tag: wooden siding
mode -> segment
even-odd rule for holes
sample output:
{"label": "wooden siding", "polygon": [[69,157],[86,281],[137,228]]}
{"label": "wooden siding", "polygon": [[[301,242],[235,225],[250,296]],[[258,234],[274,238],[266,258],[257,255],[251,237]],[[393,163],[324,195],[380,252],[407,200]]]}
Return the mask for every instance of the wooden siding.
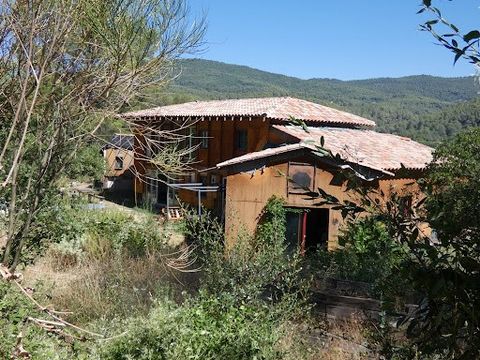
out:
{"label": "wooden siding", "polygon": [[[200,136],[202,130],[207,130],[209,135],[208,148],[204,149],[200,148],[197,151],[197,162],[193,167],[199,170],[210,168],[221,162],[243,154],[262,150],[269,138],[270,121],[261,117],[246,117],[242,118],[238,117],[213,117],[198,120],[193,126],[195,126],[196,137]],[[181,190],[176,193],[181,201],[195,206],[198,205],[198,195],[194,192],[185,190]],[[243,151],[236,149],[236,135],[238,130],[246,130],[248,140],[247,149]],[[208,208],[214,208],[216,204],[218,195],[217,193],[207,193],[202,198],[202,204]],[[145,163],[137,159],[135,163],[136,168],[140,173],[144,173],[146,167],[148,167]],[[136,193],[141,195],[144,191],[144,183],[136,178]],[[211,174],[207,174],[207,185],[211,185]],[[222,179],[219,172],[217,175],[218,184],[221,185]],[[137,134],[137,142],[142,140],[143,138]],[[200,182],[201,179],[198,175],[196,181]],[[137,145],[137,151],[141,147]]]}
{"label": "wooden siding", "polygon": [[[226,210],[226,228],[228,244],[232,244],[241,228],[251,234],[255,231],[262,210],[269,198],[274,195],[284,198],[288,207],[307,208],[319,208],[314,203],[319,202],[305,197],[304,195],[288,193],[288,179],[279,173],[288,174],[289,163],[285,163],[277,165],[270,166],[252,173],[238,173],[227,177]],[[358,198],[351,192],[347,192],[344,185],[340,186],[332,185],[333,173],[316,165],[315,169],[314,188],[320,188],[342,201],[347,200],[358,202]],[[330,209],[328,233],[328,250],[337,249],[339,232],[344,222],[339,210],[332,210],[329,206],[323,206]],[[397,191],[404,189],[408,191],[416,191],[417,187],[415,185],[405,188],[413,181],[410,179],[379,180],[378,187],[387,195],[393,187]]]}
{"label": "wooden siding", "polygon": [[[104,150],[104,157],[106,161],[106,166],[105,177],[115,177],[122,176],[134,163],[134,156],[133,151],[129,150],[110,148]],[[115,161],[117,157],[121,157],[123,160],[123,165],[122,169],[116,169],[115,165],[116,161]]]}

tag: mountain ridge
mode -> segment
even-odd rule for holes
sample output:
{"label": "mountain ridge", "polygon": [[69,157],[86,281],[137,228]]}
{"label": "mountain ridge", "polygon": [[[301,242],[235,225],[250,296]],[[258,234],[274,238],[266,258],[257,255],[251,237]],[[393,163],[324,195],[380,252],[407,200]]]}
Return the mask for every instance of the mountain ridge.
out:
{"label": "mountain ridge", "polygon": [[[479,104],[475,100],[478,96],[478,88],[473,77],[454,77],[448,78],[429,75],[413,75],[397,78],[377,78],[358,80],[345,80],[321,78],[303,79],[281,74],[277,74],[257,69],[244,65],[235,65],[212,60],[194,59],[183,59],[178,61],[175,72],[179,74],[167,89],[152,89],[150,94],[135,106],[141,108],[198,100],[256,97],[289,96],[300,98],[343,110],[374,120],[377,124],[378,130],[410,137],[429,144],[435,144],[462,129],[464,124],[479,124],[476,108]],[[452,126],[448,122],[448,117],[454,114],[450,111],[447,117],[444,110],[468,102],[472,102],[472,111],[473,121],[463,121]],[[435,113],[442,126],[436,126]],[[469,106],[460,107],[464,113]],[[438,128],[445,128],[445,131],[438,132]]]}

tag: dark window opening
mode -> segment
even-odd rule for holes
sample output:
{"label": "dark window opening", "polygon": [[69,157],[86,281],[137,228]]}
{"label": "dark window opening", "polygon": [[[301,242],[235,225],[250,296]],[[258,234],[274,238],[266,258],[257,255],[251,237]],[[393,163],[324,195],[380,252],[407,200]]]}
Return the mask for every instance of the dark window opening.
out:
{"label": "dark window opening", "polygon": [[315,251],[319,247],[327,245],[328,239],[329,211],[328,209],[310,209],[306,214],[306,222],[304,226],[305,231],[304,233],[305,238],[304,245],[301,250],[309,252]]}
{"label": "dark window opening", "polygon": [[328,242],[329,210],[327,209],[288,209],[290,210],[287,214],[287,229],[286,233],[287,247],[288,251],[292,252],[299,249],[302,254],[309,253],[313,253],[318,247],[326,247]]}
{"label": "dark window opening", "polygon": [[238,130],[236,136],[236,146],[237,150],[246,151],[247,151],[248,145],[248,134],[247,130]]}
{"label": "dark window opening", "polygon": [[299,172],[295,174],[294,174],[292,178],[292,180],[294,187],[300,189],[305,190],[309,190],[311,186],[312,180],[311,176],[307,173],[303,172]]}
{"label": "dark window opening", "polygon": [[122,170],[124,166],[124,162],[123,157],[119,156],[116,156],[115,159],[115,165],[114,163],[115,170]]}
{"label": "dark window opening", "polygon": [[160,204],[166,204],[167,202],[167,187],[166,183],[168,180],[166,176],[162,175],[160,176],[159,177],[159,181],[157,181],[157,203]]}
{"label": "dark window opening", "polygon": [[209,137],[208,130],[201,130],[200,135],[200,148],[205,149],[207,149],[209,144]]}
{"label": "dark window opening", "polygon": [[288,175],[290,180],[288,182],[288,188],[289,194],[301,194],[314,188],[315,171],[315,167],[310,164],[299,163],[295,162],[290,162],[288,168]]}
{"label": "dark window opening", "polygon": [[301,217],[302,213],[299,212],[292,209],[288,209],[286,220],[286,237],[287,245],[286,243],[288,253],[293,253],[299,249],[300,240],[301,222]]}

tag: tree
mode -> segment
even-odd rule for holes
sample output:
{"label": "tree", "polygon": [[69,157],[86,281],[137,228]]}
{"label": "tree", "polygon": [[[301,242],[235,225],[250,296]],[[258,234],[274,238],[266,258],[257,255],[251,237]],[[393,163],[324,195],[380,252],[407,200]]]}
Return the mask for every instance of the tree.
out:
{"label": "tree", "polygon": [[[49,204],[50,195],[55,191],[55,182],[75,156],[76,151],[124,106],[153,84],[164,85],[173,76],[172,63],[180,55],[197,50],[201,46],[205,27],[203,18],[196,22],[190,18],[186,0],[43,0],[27,1],[5,0],[0,9],[0,199],[8,205],[7,239],[2,258],[3,263],[13,271],[19,263],[26,238],[40,210]],[[182,131],[188,124],[180,124],[169,130],[149,129],[149,134],[158,139],[167,137],[178,142],[185,138]],[[184,165],[178,158],[185,153],[169,153],[164,162],[157,161],[158,167]],[[136,128],[138,124],[124,120],[127,126]],[[158,144],[157,151],[164,149]],[[152,147],[152,141],[145,146]]]}
{"label": "tree", "polygon": [[[397,242],[406,252],[402,259],[401,275],[416,293],[422,297],[418,309],[404,319],[402,323],[406,328],[407,334],[421,354],[454,359],[472,359],[480,357],[480,316],[478,312],[480,305],[480,195],[480,129],[476,128],[458,135],[438,148],[424,178],[419,180],[422,192],[407,193],[400,191],[389,194],[382,194],[350,173],[345,173],[347,188],[356,191],[358,202],[341,202],[334,197],[321,191],[310,195],[324,200],[319,204],[328,204],[339,210],[349,222],[356,223],[360,214],[368,213],[377,221],[381,221],[387,230],[390,238]],[[426,223],[433,232],[426,231]]]}
{"label": "tree", "polygon": [[[463,33],[457,26],[449,22],[442,14],[439,8],[432,6],[432,0],[422,0],[423,7],[417,13],[431,13],[433,17],[420,26],[423,31],[430,32],[437,41],[443,46],[455,54],[454,63],[455,63],[461,58],[463,58],[475,65],[480,64],[480,55],[479,51],[480,37],[480,30],[473,29]],[[440,33],[437,29],[443,27],[445,30]]]}

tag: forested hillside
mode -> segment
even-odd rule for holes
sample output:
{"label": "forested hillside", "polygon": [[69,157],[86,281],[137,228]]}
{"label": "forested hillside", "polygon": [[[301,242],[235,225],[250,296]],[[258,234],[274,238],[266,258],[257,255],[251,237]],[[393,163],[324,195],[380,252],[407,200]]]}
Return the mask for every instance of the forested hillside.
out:
{"label": "forested hillside", "polygon": [[480,124],[480,104],[475,99],[479,90],[473,77],[453,78],[445,78],[422,75],[399,78],[384,78],[349,81],[343,81],[332,79],[312,79],[306,80],[267,72],[247,67],[206,60],[190,59],[180,61],[177,71],[179,75],[166,93],[162,89],[162,95],[157,96],[158,92],[153,90],[151,98],[143,100],[139,107],[176,103],[194,100],[230,98],[277,96],[287,95],[306,99],[326,105],[343,109],[372,119],[377,122],[379,131],[385,131],[410,136],[420,141],[435,144],[439,141],[458,132],[461,128]]}

